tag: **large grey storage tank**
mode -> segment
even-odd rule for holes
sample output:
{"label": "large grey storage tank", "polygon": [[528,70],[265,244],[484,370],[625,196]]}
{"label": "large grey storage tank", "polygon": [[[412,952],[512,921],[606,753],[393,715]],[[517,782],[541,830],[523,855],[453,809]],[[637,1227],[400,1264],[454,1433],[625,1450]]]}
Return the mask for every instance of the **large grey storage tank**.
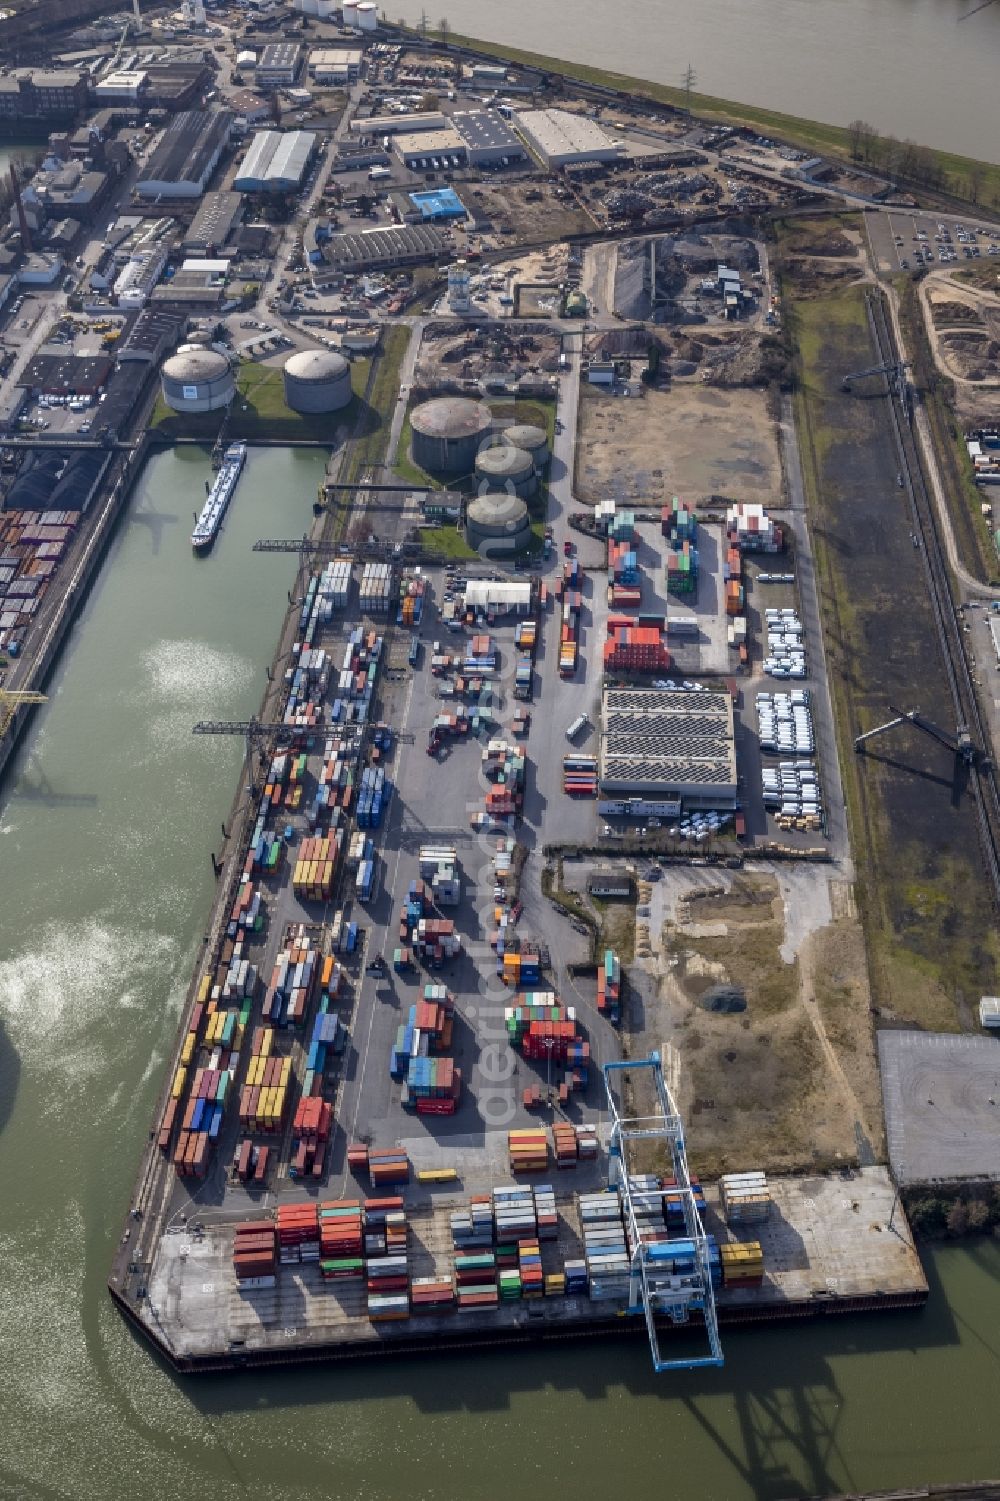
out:
{"label": "large grey storage tank", "polygon": [[510,552],[523,549],[530,540],[530,522],[526,503],[515,495],[503,492],[491,493],[476,497],[467,507],[466,534],[469,545],[477,549],[488,543],[497,544],[489,551]]}
{"label": "large grey storage tank", "polygon": [[502,436],[504,443],[524,451],[531,456],[535,469],[540,472],[546,465],[550,459],[547,434],[543,428],[530,424],[515,424],[505,430]]}
{"label": "large grey storage tank", "polygon": [[410,415],[413,461],[423,469],[445,474],[459,475],[472,473],[479,447],[489,438],[492,425],[492,414],[486,403],[459,397],[443,397],[430,400],[416,407]]}
{"label": "large grey storage tank", "polygon": [[176,353],[164,362],[161,372],[161,386],[163,398],[167,405],[177,412],[201,412],[219,409],[228,405],[233,399],[235,392],[234,374],[226,357],[212,349],[190,348]]}
{"label": "large grey storage tank", "polygon": [[338,353],[318,350],[304,350],[292,354],[285,363],[283,374],[285,400],[290,409],[301,414],[320,414],[341,410],[350,403],[352,396],[350,365],[346,359]]}
{"label": "large grey storage tank", "polygon": [[483,449],[476,457],[475,470],[477,478],[492,490],[505,490],[523,498],[534,494],[537,487],[537,477],[533,460],[529,454],[508,444]]}

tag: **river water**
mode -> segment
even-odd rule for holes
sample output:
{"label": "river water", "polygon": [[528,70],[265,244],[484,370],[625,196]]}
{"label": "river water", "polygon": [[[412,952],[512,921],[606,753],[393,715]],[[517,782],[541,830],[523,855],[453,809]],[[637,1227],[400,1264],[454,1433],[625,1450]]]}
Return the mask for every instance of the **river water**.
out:
{"label": "river water", "polygon": [[242,752],[235,741],[191,738],[196,718],[242,716],[257,707],[294,567],[289,557],[250,554],[256,536],[302,534],[323,462],[319,456],[276,451],[252,454],[223,534],[209,559],[192,558],[187,535],[210,468],[199,450],[163,454],[150,462],[37,717],[0,815],[0,1497],[31,1501],[176,1501],[180,1497],[361,1501],[491,1501],[555,1486],[586,1501],[645,1487],[653,1494],[735,1501],[1000,1475],[1000,1247],[989,1241],[928,1256],[933,1298],[924,1312],[729,1334],[723,1372],[654,1379],[642,1340],[555,1350],[176,1381],[137,1339],[109,1302],[104,1284],[212,894],[209,854],[229,809]]}
{"label": "river water", "polygon": [[997,127],[996,74],[1000,53],[1000,2],[960,21],[977,0],[615,0],[564,0],[541,5],[535,0],[441,0],[440,9],[422,5],[421,0],[401,0],[386,13],[417,24],[423,10],[431,27],[444,15],[454,32],[677,86],[688,63],[695,68],[699,92],[839,125],[861,117],[885,133],[985,160],[1000,161],[1000,132]]}

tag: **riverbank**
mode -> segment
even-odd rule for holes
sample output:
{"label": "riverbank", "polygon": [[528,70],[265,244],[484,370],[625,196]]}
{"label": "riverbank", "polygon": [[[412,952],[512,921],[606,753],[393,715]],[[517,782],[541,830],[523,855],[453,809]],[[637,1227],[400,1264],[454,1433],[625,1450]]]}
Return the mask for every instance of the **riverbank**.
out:
{"label": "riverbank", "polygon": [[[689,109],[693,116],[736,126],[746,126],[817,154],[830,155],[846,160],[851,160],[851,134],[848,128],[704,94],[619,73],[450,32],[447,42],[486,58],[494,58],[571,81],[624,93],[682,109]],[[990,212],[988,206],[1000,203],[1000,165],[929,147],[929,154],[939,172],[947,179],[947,193],[963,202],[978,204],[979,215]],[[440,42],[440,33],[428,33]]]}

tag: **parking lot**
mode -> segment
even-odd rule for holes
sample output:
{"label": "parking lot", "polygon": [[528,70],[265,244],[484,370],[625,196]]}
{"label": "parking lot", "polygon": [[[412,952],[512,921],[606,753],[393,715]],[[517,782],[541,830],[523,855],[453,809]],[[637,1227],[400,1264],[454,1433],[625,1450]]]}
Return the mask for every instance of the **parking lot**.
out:
{"label": "parking lot", "polygon": [[902,270],[914,271],[930,265],[955,265],[988,256],[1000,256],[1000,230],[977,226],[967,220],[957,220],[911,210],[893,210],[864,216],[880,272],[890,274]]}

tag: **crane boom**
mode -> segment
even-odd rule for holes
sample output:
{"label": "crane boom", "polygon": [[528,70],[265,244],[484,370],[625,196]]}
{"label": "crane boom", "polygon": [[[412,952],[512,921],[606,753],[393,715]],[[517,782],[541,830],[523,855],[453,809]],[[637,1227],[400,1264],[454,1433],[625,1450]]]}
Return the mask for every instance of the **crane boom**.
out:
{"label": "crane boom", "polygon": [[0,689],[0,740],[10,728],[19,710],[23,707],[38,705],[47,701],[46,695],[30,690],[10,690]]}
{"label": "crane boom", "polygon": [[903,711],[890,704],[889,709],[896,717],[855,737],[854,746],[856,752],[861,752],[866,742],[904,724],[911,724],[943,745],[968,764],[975,760],[976,750],[967,726],[959,722],[954,733],[946,731],[925,716],[917,709]]}

